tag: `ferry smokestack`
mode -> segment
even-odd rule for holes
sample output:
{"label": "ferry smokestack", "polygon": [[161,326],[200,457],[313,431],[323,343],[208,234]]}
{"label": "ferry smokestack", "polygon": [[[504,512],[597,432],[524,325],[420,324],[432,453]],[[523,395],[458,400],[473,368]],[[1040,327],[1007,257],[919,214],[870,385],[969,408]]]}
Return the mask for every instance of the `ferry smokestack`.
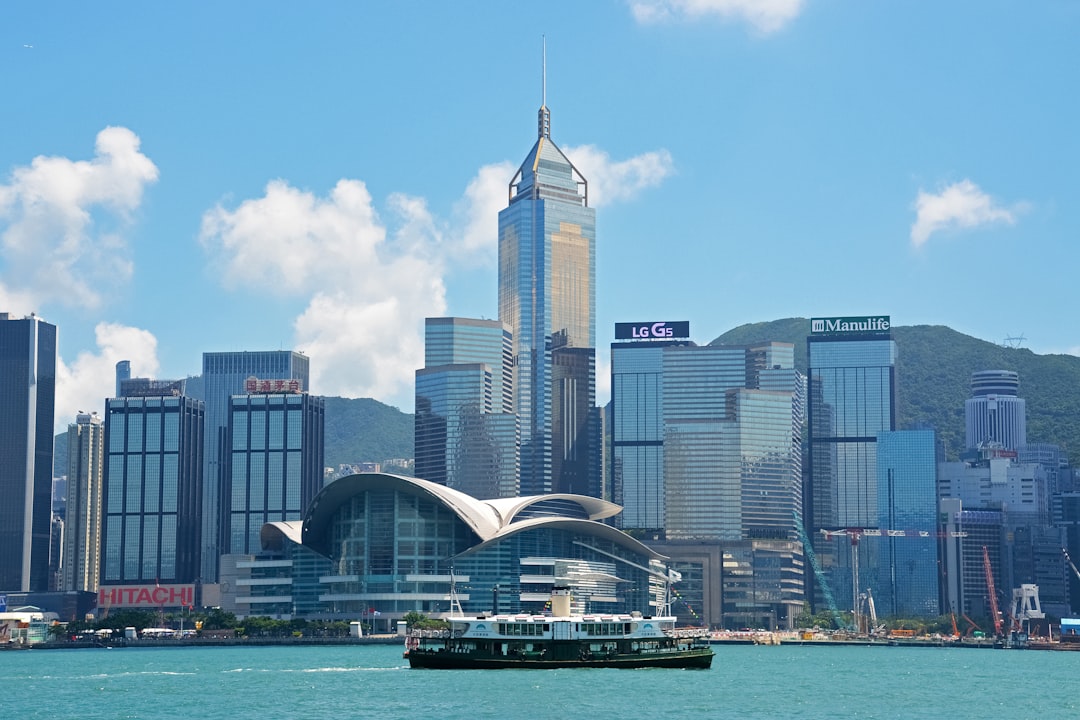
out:
{"label": "ferry smokestack", "polygon": [[569,588],[556,586],[552,591],[551,599],[552,615],[556,617],[568,617],[571,613],[571,592]]}

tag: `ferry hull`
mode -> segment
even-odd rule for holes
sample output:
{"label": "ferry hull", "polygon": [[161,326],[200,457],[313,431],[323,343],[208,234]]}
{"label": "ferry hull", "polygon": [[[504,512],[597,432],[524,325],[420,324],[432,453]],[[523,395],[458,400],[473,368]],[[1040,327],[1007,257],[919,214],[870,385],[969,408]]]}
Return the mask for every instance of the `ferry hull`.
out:
{"label": "ferry hull", "polygon": [[714,655],[711,649],[696,649],[679,652],[639,655],[619,655],[581,659],[564,659],[514,658],[470,655],[466,653],[444,652],[431,652],[412,650],[406,655],[411,668],[436,669],[549,669],[572,668],[610,668],[633,669],[646,668],[709,669]]}

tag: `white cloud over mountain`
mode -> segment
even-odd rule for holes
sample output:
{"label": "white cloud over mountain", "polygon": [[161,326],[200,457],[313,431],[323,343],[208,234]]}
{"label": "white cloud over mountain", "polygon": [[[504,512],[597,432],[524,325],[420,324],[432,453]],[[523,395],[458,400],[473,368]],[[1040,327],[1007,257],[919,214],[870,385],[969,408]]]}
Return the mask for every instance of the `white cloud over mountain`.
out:
{"label": "white cloud over mountain", "polygon": [[648,24],[676,20],[695,21],[712,17],[739,20],[749,23],[760,33],[769,33],[777,31],[797,16],[802,8],[803,0],[628,0],[632,15],[639,23]]}
{"label": "white cloud over mountain", "polygon": [[946,186],[937,195],[920,190],[914,204],[916,219],[910,231],[911,242],[917,247],[924,245],[933,234],[948,230],[973,228],[984,225],[999,223],[1014,224],[1024,205],[1019,205],[1011,209],[1002,207],[970,180],[966,179]]}

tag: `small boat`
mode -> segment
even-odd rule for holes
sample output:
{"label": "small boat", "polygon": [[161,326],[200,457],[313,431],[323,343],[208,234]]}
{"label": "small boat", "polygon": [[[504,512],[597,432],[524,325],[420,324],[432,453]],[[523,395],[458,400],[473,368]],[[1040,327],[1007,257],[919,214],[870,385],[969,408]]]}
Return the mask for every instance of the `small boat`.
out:
{"label": "small boat", "polygon": [[448,669],[547,669],[581,667],[604,668],[709,668],[714,656],[705,629],[676,629],[676,618],[644,616],[639,613],[612,615],[571,614],[569,592],[557,587],[552,594],[552,615],[453,615],[447,619],[450,625],[448,630],[411,631],[406,640],[406,656],[411,668]]}

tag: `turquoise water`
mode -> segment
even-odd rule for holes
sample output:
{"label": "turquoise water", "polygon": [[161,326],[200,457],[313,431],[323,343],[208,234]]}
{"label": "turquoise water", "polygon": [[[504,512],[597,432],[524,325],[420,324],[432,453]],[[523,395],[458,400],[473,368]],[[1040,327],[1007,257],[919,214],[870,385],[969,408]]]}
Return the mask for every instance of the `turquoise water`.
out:
{"label": "turquoise water", "polygon": [[427,671],[407,669],[400,646],[346,646],[342,647],[134,648],[0,652],[0,718],[156,719],[190,718],[437,718],[441,720],[601,718],[741,718],[1080,718],[1080,653],[893,647],[718,646],[713,668],[707,671],[677,670]]}

